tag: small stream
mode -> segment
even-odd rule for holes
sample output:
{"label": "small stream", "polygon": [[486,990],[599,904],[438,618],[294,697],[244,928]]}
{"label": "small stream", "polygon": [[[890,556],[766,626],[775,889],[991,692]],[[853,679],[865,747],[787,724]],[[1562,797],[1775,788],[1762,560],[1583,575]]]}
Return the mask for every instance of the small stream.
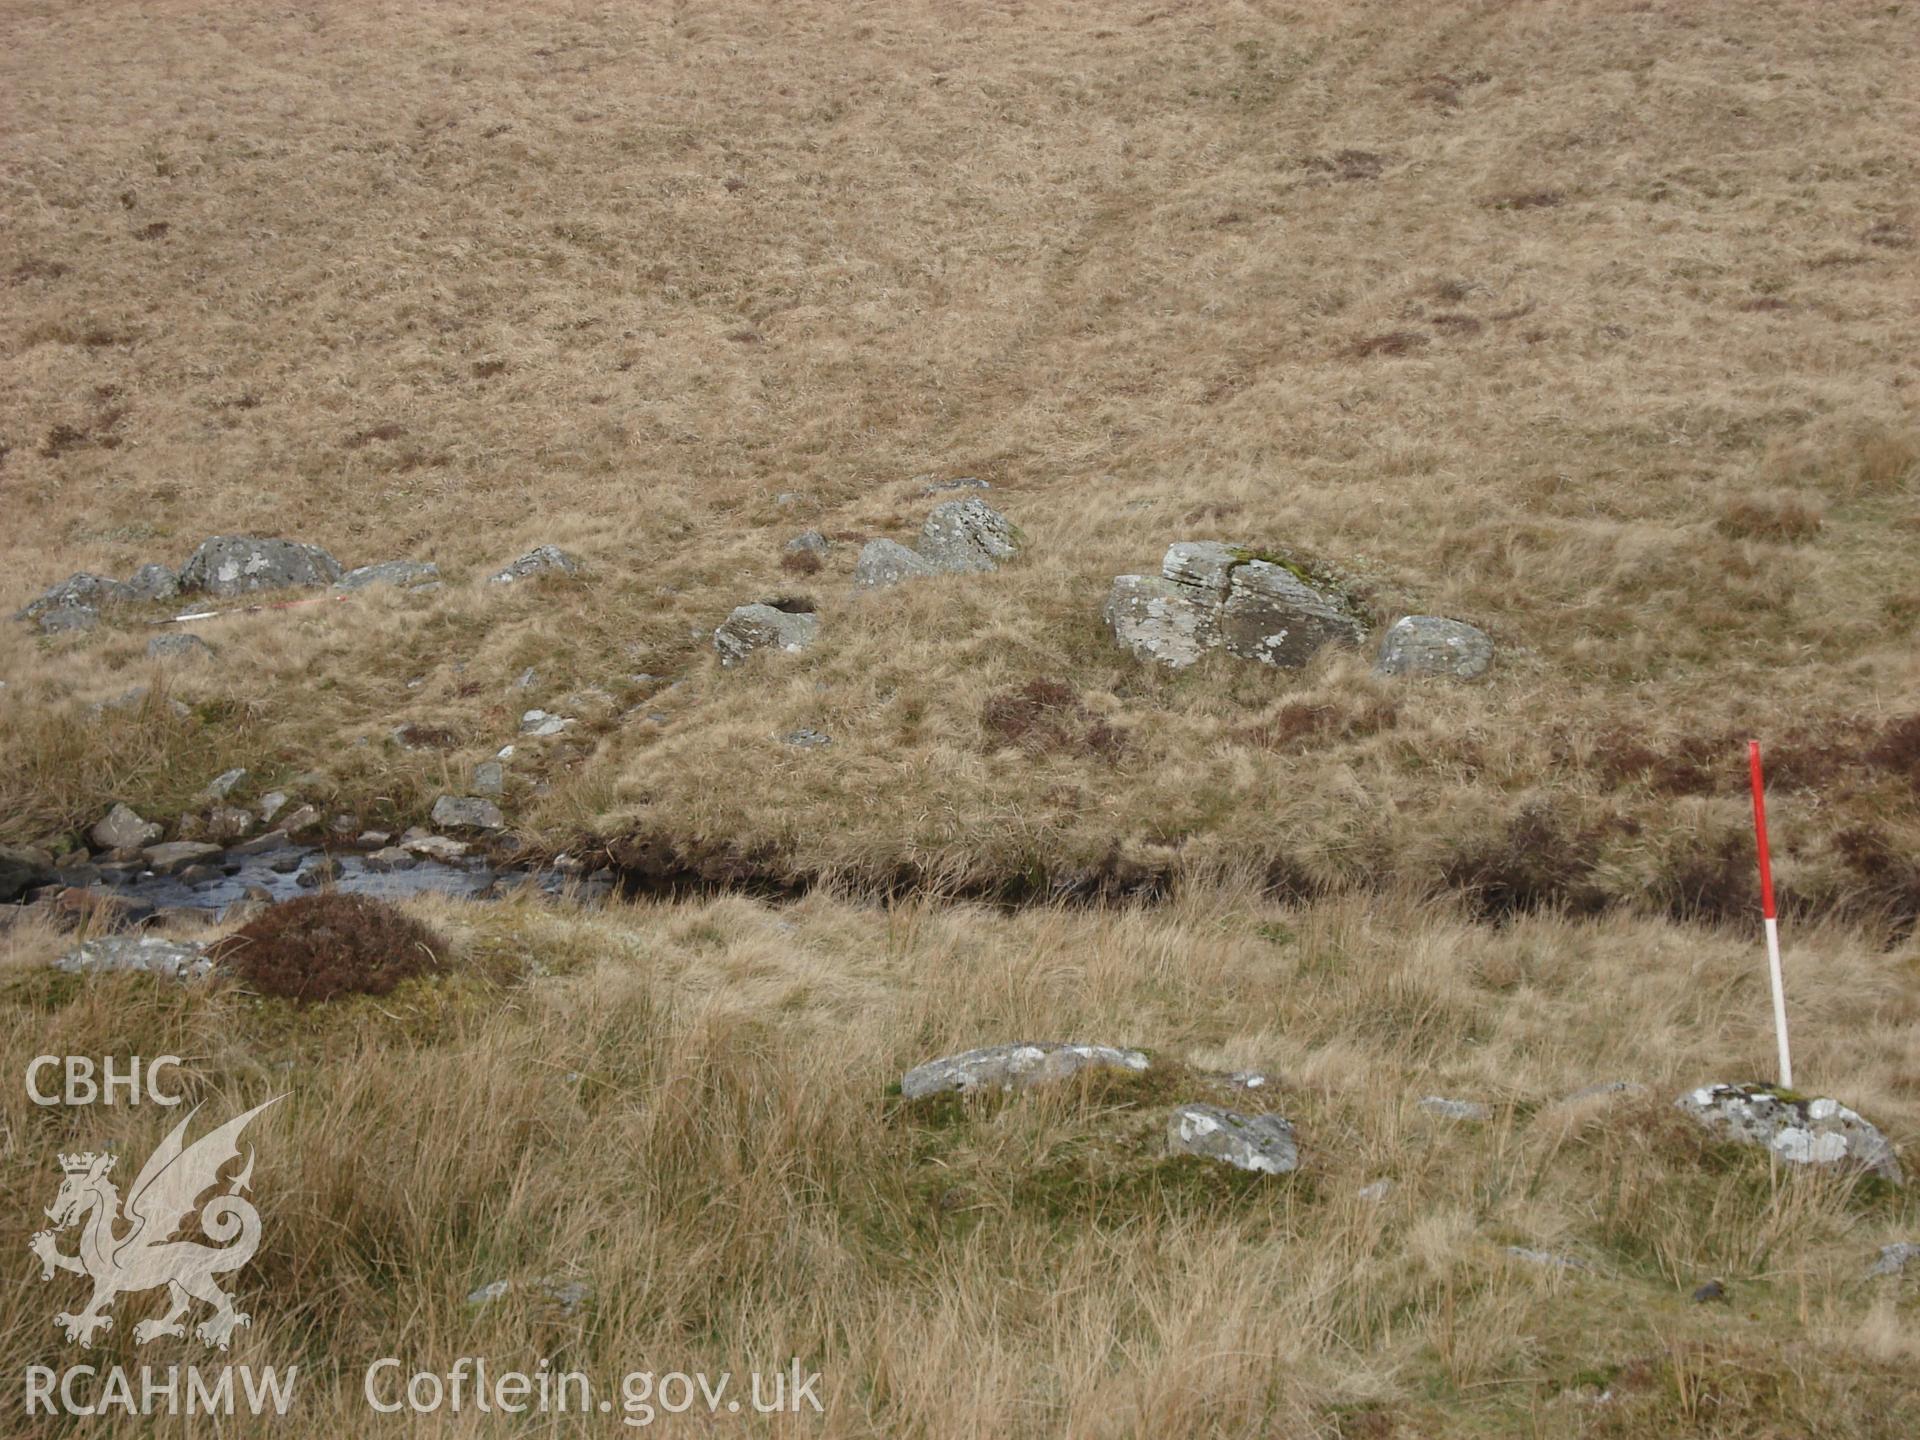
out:
{"label": "small stream", "polygon": [[[587,877],[550,868],[498,868],[483,861],[449,862],[420,857],[407,869],[370,866],[367,856],[306,846],[289,846],[253,854],[227,853],[210,857],[178,875],[103,866],[87,887],[131,904],[136,913],[161,910],[193,910],[217,913],[239,903],[267,898],[277,903],[322,889],[395,900],[431,892],[474,901],[488,899],[527,884],[550,896],[572,892],[585,901],[604,897],[614,886],[605,871]],[[326,878],[324,873],[330,858],[338,873]]]}

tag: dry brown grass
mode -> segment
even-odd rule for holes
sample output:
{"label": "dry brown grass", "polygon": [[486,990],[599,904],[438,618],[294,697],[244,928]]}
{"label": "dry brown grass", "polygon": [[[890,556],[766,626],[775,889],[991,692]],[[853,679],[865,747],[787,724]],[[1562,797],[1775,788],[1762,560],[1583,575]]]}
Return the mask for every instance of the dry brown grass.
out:
{"label": "dry brown grass", "polygon": [[[427,1369],[478,1353],[500,1368],[544,1354],[606,1382],[632,1368],[774,1369],[794,1354],[826,1375],[824,1435],[1671,1435],[1889,1437],[1912,1432],[1920,1286],[1862,1278],[1879,1245],[1920,1233],[1920,1205],[1883,1185],[1771,1171],[1764,1155],[1709,1146],[1669,1104],[1691,1084],[1766,1072],[1772,1048],[1764,972],[1751,941],[1648,920],[1523,917],[1496,931],[1443,909],[1355,897],[1289,909],[1233,889],[1190,893],[1159,907],[1095,912],[721,901],[576,912],[525,903],[416,910],[454,941],[445,977],[319,1008],[125,978],[79,981],[32,969],[55,939],[11,936],[0,1068],[17,1075],[32,1053],[176,1053],[210,1116],[290,1093],[254,1138],[265,1243],[238,1290],[254,1321],[230,1361],[300,1365],[304,1432],[366,1433],[359,1374],[369,1359],[398,1352]],[[1920,950],[1891,952],[1838,926],[1788,932],[1802,1084],[1848,1097],[1909,1147],[1920,1133]],[[886,1086],[931,1054],[1021,1036],[1146,1045],[1166,1078],[967,1109],[899,1109]],[[1208,1085],[1203,1073],[1253,1067],[1276,1077],[1267,1102],[1296,1121],[1308,1166],[1297,1179],[1250,1184],[1160,1155],[1164,1105]],[[141,1155],[177,1117],[169,1111],[39,1111],[13,1086],[0,1099],[10,1150],[0,1197],[0,1248],[18,1254],[58,1175],[54,1152],[115,1139]],[[48,1319],[68,1291],[22,1276],[0,1307],[0,1365],[73,1363]],[[551,1274],[589,1281],[595,1299],[573,1316],[526,1296],[477,1311],[464,1298],[479,1283]],[[129,1296],[89,1363],[155,1361],[128,1340],[148,1301]],[[1434,1093],[1490,1103],[1487,1125],[1437,1121],[1415,1103]],[[471,1415],[392,1426],[406,1434],[525,1434]],[[1506,1256],[1509,1244],[1574,1256],[1590,1271],[1544,1271]],[[1649,1085],[1646,1095],[1565,1096],[1616,1078]],[[1731,1306],[1687,1303],[1707,1277],[1727,1282]],[[1381,1178],[1395,1183],[1381,1202],[1356,1193]]]}
{"label": "dry brown grass", "polygon": [[[221,659],[170,676],[192,719],[89,718],[86,705],[152,679],[138,614],[77,640],[0,634],[13,760],[0,776],[0,829],[13,841],[77,833],[112,796],[173,813],[234,753],[266,784],[318,770],[340,805],[403,823],[514,733],[519,710],[590,694],[568,739],[515,757],[517,823],[552,843],[646,834],[773,855],[785,868],[844,878],[1075,870],[1114,854],[1154,870],[1285,860],[1329,885],[1444,872],[1466,824],[1496,833],[1537,800],[1596,841],[1602,887],[1617,900],[1658,888],[1738,825],[1739,738],[1900,720],[1916,690],[1911,556],[1920,449],[1904,352],[1920,255],[1896,243],[1915,178],[1904,126],[1913,17],[1871,5],[1441,5],[1387,18],[1353,7],[892,8],[879,18],[812,4],[590,15],[560,4],[380,11],[17,6],[0,115],[15,138],[4,234],[10,362],[0,392],[11,604],[70,570],[179,559],[207,532],[260,530],[324,542],[349,564],[408,554],[440,563],[448,588],[204,624]],[[1386,687],[1337,656],[1299,677],[1216,664],[1176,681],[1143,672],[1108,647],[1096,617],[1107,581],[1186,534],[1293,544],[1356,572],[1377,615],[1437,610],[1485,625],[1504,647],[1495,678],[1476,690]],[[844,583],[859,537],[913,533],[925,475],[979,474],[1031,538],[1031,558],[1001,573],[855,598]],[[1920,804],[1906,776],[1860,767],[1778,802],[1785,882],[1816,906],[1861,890],[1832,837],[1867,824],[1920,844]],[[784,538],[810,524],[846,539],[816,574],[823,638],[807,656],[720,672],[705,637],[732,605],[779,588]],[[1059,677],[1129,740],[1126,756],[978,745],[982,708],[1035,674]],[[1698,762],[1729,780],[1697,814],[1612,777],[1616,744],[1666,751],[1719,734],[1735,742]],[[1290,706],[1355,713],[1392,705],[1399,723],[1275,749],[1259,739]],[[477,579],[536,540],[582,552],[586,578],[497,592]],[[461,736],[451,752],[398,749],[387,734],[403,721]],[[833,734],[830,750],[795,754],[773,738],[804,724]],[[76,52],[114,70],[104,91],[59,58]],[[625,686],[640,671],[685,682],[657,700]]]}

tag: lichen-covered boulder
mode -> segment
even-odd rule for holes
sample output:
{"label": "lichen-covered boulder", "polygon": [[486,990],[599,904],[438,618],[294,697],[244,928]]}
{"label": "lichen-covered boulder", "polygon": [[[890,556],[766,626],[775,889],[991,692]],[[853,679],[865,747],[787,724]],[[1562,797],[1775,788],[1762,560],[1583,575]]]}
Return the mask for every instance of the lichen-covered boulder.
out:
{"label": "lichen-covered boulder", "polygon": [[1365,622],[1351,602],[1332,585],[1311,580],[1291,567],[1263,559],[1250,559],[1231,568],[1228,590],[1219,618],[1223,647],[1231,654],[1281,668],[1298,668],[1307,664],[1319,650],[1330,644],[1357,644],[1365,639]]}
{"label": "lichen-covered boulder", "polygon": [[92,610],[137,598],[128,586],[111,578],[86,572],[79,572],[54,585],[16,614],[15,619],[26,620],[35,619],[50,611],[70,608]]}
{"label": "lichen-covered boulder", "polygon": [[975,497],[941,503],[928,515],[915,549],[938,570],[950,573],[990,572],[1019,552],[1019,534],[1007,517]]}
{"label": "lichen-covered boulder", "polygon": [[1474,626],[1441,617],[1414,615],[1401,618],[1386,631],[1375,666],[1376,673],[1388,675],[1435,675],[1462,680],[1475,680],[1487,672],[1495,652],[1490,637]]}
{"label": "lichen-covered boulder", "polygon": [[1871,1277],[1901,1275],[1910,1263],[1920,1260],[1920,1243],[1908,1242],[1897,1242],[1881,1247],[1878,1258],[1867,1271]]}
{"label": "lichen-covered boulder", "polygon": [[1248,1172],[1284,1175],[1298,1169],[1300,1161],[1293,1126],[1284,1117],[1273,1112],[1249,1117],[1211,1104],[1196,1103],[1179,1105],[1169,1117],[1167,1136],[1170,1152],[1212,1158]]}
{"label": "lichen-covered boulder", "polygon": [[771,649],[796,654],[812,643],[818,633],[818,617],[810,612],[790,612],[765,604],[756,603],[737,607],[714,633],[714,645],[723,666],[733,666],[759,650]]}
{"label": "lichen-covered boulder", "polygon": [[1157,576],[1125,575],[1115,578],[1103,615],[1118,644],[1140,660],[1180,670],[1191,666],[1219,644],[1218,603],[1205,593]]}
{"label": "lichen-covered boulder", "polygon": [[1763,1147],[1787,1163],[1807,1165],[1847,1165],[1869,1170],[1894,1183],[1904,1183],[1904,1175],[1891,1143],[1876,1127],[1849,1108],[1830,1098],[1809,1098],[1775,1087],[1756,1084],[1733,1085],[1719,1084],[1694,1089],[1678,1098],[1676,1106],[1720,1138]]}
{"label": "lichen-covered boulder", "polygon": [[1099,1045],[1048,1043],[1009,1044],[975,1049],[925,1063],[907,1072],[901,1082],[901,1095],[910,1100],[947,1092],[970,1093],[1022,1089],[1064,1079],[1090,1067],[1137,1073],[1148,1069],[1148,1057],[1140,1051]]}
{"label": "lichen-covered boulder", "polygon": [[863,547],[854,567],[854,583],[861,588],[884,588],[908,580],[938,573],[936,567],[920,554],[890,539],[878,538],[868,541]]}
{"label": "lichen-covered boulder", "polygon": [[159,563],[147,563],[138,568],[125,583],[124,587],[131,599],[142,601],[160,601],[174,598],[179,592],[179,578],[177,572],[167,565]]}
{"label": "lichen-covered boulder", "polygon": [[832,547],[829,538],[817,529],[809,529],[793,537],[786,542],[784,548],[786,552],[795,554],[806,553],[821,555],[828,553]]}
{"label": "lichen-covered boulder", "polygon": [[110,935],[83,941],[78,948],[59,957],[53,963],[54,968],[69,973],[91,973],[125,971],[148,973],[175,979],[201,979],[215,968],[206,953],[207,947],[199,942],[170,940],[150,936]]}
{"label": "lichen-covered boulder", "polygon": [[508,584],[542,574],[561,574],[572,575],[579,572],[580,564],[577,557],[552,544],[542,544],[525,553],[489,578],[489,583]]}
{"label": "lichen-covered boulder", "polygon": [[88,606],[72,604],[56,606],[39,611],[34,618],[43,634],[57,634],[89,631],[97,627],[100,618],[98,611]]}
{"label": "lichen-covered boulder", "polygon": [[245,536],[216,536],[202,542],[178,574],[181,590],[227,596],[294,587],[328,585],[341,578],[342,566],[327,552],[319,546],[273,538]]}

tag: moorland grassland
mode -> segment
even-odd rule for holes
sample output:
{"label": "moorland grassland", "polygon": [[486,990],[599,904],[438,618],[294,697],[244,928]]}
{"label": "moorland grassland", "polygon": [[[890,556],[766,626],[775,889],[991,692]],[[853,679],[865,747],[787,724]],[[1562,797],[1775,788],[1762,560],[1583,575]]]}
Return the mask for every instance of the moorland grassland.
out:
{"label": "moorland grassland", "polygon": [[[170,821],[229,766],[382,828],[417,823],[542,706],[579,723],[513,756],[503,805],[527,849],[617,864],[647,892],[597,910],[528,899],[409,907],[449,938],[448,972],[382,997],[297,1008],[244,991],[46,972],[67,938],[37,920],[3,931],[6,1074],[37,1053],[179,1053],[211,1113],[288,1089],[256,1172],[269,1236],[241,1291],[259,1317],[231,1358],[302,1365],[310,1423],[368,1434],[358,1375],[368,1357],[557,1356],[580,1368],[818,1368],[828,1414],[806,1425],[723,1418],[714,1430],[798,1434],[1911,1436],[1920,1426],[1916,1282],[1862,1278],[1877,1245],[1920,1236],[1911,1193],[1864,1178],[1790,1173],[1705,1142],[1670,1107],[1687,1085],[1770,1075],[1772,1036],[1758,957],[1743,742],[1766,740],[1801,1075],[1910,1145],[1920,1133],[1920,363],[1920,9],[1881,3],[1260,3],[58,4],[0,0],[0,594],[9,613],[67,574],[181,561],[209,534],[266,534],[322,544],[345,563],[432,560],[445,585],[201,622],[211,661],[154,663],[145,648],[168,607],[123,607],[80,636],[0,624],[0,843],[60,846],[118,800]],[[1286,674],[1220,656],[1170,675],[1118,651],[1099,616],[1109,583],[1184,538],[1293,547],[1342,571],[1378,625],[1417,611],[1482,626],[1499,656],[1478,685],[1379,677],[1358,650]],[[931,1054],[1020,1037],[1148,1046],[1159,1077],[971,1108],[903,1107],[885,1086]],[[1244,1185],[1160,1156],[1153,1117],[1175,1087],[1248,1066],[1270,1070],[1309,1161],[1297,1180]],[[64,1354],[26,1249],[58,1164],[101,1120],[40,1110],[1,1084],[0,1252],[20,1261],[0,1313],[1,1377]],[[855,593],[860,541],[911,536],[952,478],[978,476],[1027,541],[1002,570]],[[722,670],[710,634],[734,605],[780,594],[816,602],[818,643]],[[594,1285],[583,1309],[465,1303],[484,1280],[555,1273]],[[581,574],[492,587],[485,576],[540,542],[579,554]],[[419,1434],[574,1433],[470,1414],[409,1421]],[[1445,1124],[1414,1103],[1436,1092],[1488,1102],[1489,1123]],[[818,566],[783,547],[806,527],[835,540]],[[1580,1258],[1578,1271],[1515,1261],[1509,1244]],[[115,1119],[139,1151],[166,1116]],[[1566,1103],[1616,1078],[1648,1088]],[[139,1360],[123,1322],[102,1353]]]}

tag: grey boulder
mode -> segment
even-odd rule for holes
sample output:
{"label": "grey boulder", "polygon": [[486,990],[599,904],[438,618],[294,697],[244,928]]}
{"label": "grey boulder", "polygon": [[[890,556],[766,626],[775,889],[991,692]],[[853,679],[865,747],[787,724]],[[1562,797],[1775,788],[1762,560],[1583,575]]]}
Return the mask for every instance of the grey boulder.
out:
{"label": "grey boulder", "polygon": [[1178,1106],[1169,1117],[1167,1136],[1170,1153],[1200,1156],[1217,1160],[1247,1172],[1284,1175],[1299,1168],[1299,1155],[1292,1125],[1281,1114],[1269,1113],[1249,1117],[1211,1104],[1195,1103]]}
{"label": "grey boulder", "polygon": [[1365,637],[1365,617],[1339,584],[1287,559],[1216,541],[1185,541],[1168,547],[1159,576],[1116,576],[1103,615],[1118,644],[1140,659],[1175,669],[1190,667],[1209,651],[1220,647],[1235,656],[1282,668],[1302,667],[1326,644],[1356,643]]}
{"label": "grey boulder", "polygon": [[831,543],[823,533],[816,529],[809,529],[787,541],[783,549],[790,553],[808,553],[823,555],[831,549]]}
{"label": "grey boulder", "polygon": [[574,575],[580,571],[580,563],[577,557],[552,544],[542,544],[527,552],[490,577],[490,584],[508,584],[540,574],[557,574]]}
{"label": "grey boulder", "polygon": [[96,850],[113,850],[146,846],[158,842],[164,830],[160,824],[146,820],[124,803],[116,803],[105,816],[91,827],[88,836]]}
{"label": "grey boulder", "polygon": [[442,794],[432,806],[431,819],[436,826],[447,829],[491,832],[503,829],[505,823],[501,812],[497,806],[485,798],[470,796],[463,797]]}
{"label": "grey boulder", "polygon": [[57,606],[40,611],[35,617],[41,631],[45,634],[75,633],[93,630],[98,625],[100,616],[96,610],[85,605],[69,604]]}
{"label": "grey boulder", "polygon": [[1854,1111],[1830,1098],[1807,1098],[1766,1085],[1719,1085],[1702,1086],[1678,1098],[1677,1107],[1722,1139],[1766,1148],[1786,1163],[1804,1165],[1846,1165],[1868,1170],[1898,1185],[1905,1179],[1893,1147],[1882,1132]]}
{"label": "grey boulder", "polygon": [[854,584],[862,588],[884,588],[904,581],[937,573],[936,567],[918,553],[890,539],[878,538],[868,541],[862,548],[854,568]]}
{"label": "grey boulder", "polygon": [[818,632],[818,617],[810,612],[790,612],[765,604],[756,603],[737,607],[714,632],[713,643],[723,666],[733,666],[758,651],[770,649],[788,653],[798,653],[812,643]]}
{"label": "grey boulder", "polygon": [[343,569],[330,554],[318,546],[274,538],[243,536],[215,536],[202,543],[179,572],[180,589],[229,596],[293,587],[327,585],[339,579]]}
{"label": "grey boulder", "polygon": [[78,572],[51,587],[15,615],[16,620],[34,619],[50,611],[72,608],[93,610],[136,598],[129,586],[108,577],[85,572]]}
{"label": "grey boulder", "polygon": [[161,601],[174,598],[179,592],[179,576],[171,567],[160,563],[143,564],[123,585],[130,599],[141,601]]}
{"label": "grey boulder", "polygon": [[167,874],[176,872],[220,853],[221,846],[201,841],[175,841],[145,847],[142,852],[148,867],[157,874]]}
{"label": "grey boulder", "polygon": [[1090,1067],[1136,1073],[1146,1071],[1150,1061],[1143,1052],[1100,1045],[1045,1043],[1018,1043],[971,1050],[928,1062],[908,1071],[901,1082],[901,1094],[910,1100],[947,1092],[1009,1091],[1059,1081]]}
{"label": "grey boulder", "polygon": [[197,942],[168,940],[160,937],[115,935],[85,940],[78,947],[53,961],[54,968],[69,973],[136,972],[176,979],[201,979],[214,969],[206,954],[206,946]]}
{"label": "grey boulder", "polygon": [[951,573],[991,572],[1018,553],[1019,535],[1007,517],[974,497],[945,502],[934,509],[925,520],[916,550],[938,570]]}
{"label": "grey boulder", "polygon": [[1383,638],[1375,670],[1384,675],[1435,675],[1462,680],[1475,680],[1486,673],[1495,654],[1490,638],[1482,631],[1463,622],[1433,616],[1411,615],[1394,622]]}
{"label": "grey boulder", "polygon": [[1920,1243],[1908,1242],[1897,1242],[1882,1247],[1878,1258],[1869,1269],[1868,1274],[1875,1277],[1899,1275],[1904,1272],[1909,1263],[1920,1259]]}

